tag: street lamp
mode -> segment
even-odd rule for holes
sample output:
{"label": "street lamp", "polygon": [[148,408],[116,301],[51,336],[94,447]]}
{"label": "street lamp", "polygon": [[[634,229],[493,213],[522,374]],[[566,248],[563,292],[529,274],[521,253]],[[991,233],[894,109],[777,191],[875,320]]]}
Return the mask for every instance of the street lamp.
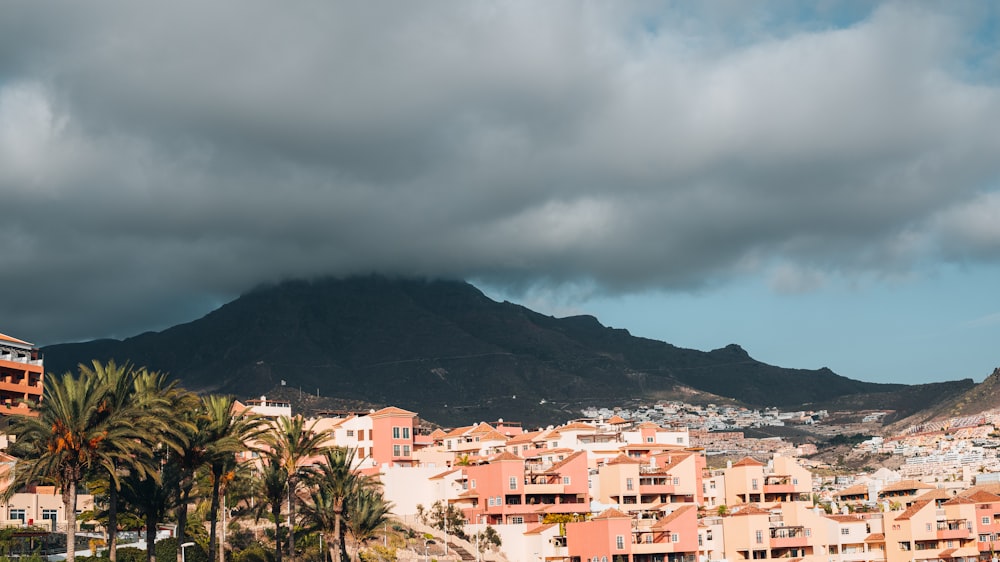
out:
{"label": "street lamp", "polygon": [[[425,562],[429,560],[428,551],[428,545],[430,544],[434,544],[434,541],[431,539],[425,539],[424,543],[425,549]],[[182,562],[184,562],[183,559]]]}
{"label": "street lamp", "polygon": [[186,553],[185,551],[186,547],[194,546],[195,542],[188,542],[181,544],[182,556],[182,562],[186,562]]}
{"label": "street lamp", "polygon": [[447,556],[448,552],[448,532],[450,504],[449,505],[446,500],[443,505],[443,524],[445,537],[444,542],[444,555]]}

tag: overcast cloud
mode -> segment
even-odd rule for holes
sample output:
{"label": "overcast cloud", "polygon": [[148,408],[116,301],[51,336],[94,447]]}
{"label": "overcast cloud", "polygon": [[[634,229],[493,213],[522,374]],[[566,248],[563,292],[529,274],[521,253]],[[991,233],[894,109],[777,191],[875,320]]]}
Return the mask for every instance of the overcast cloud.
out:
{"label": "overcast cloud", "polygon": [[42,343],[132,334],[189,320],[262,282],[309,276],[372,272],[463,277],[511,287],[586,285],[602,293],[700,289],[751,277],[769,279],[775,292],[819,291],[830,277],[885,279],[925,272],[942,263],[1000,262],[1000,79],[995,7],[988,4],[889,4],[868,8],[834,3],[808,15],[796,4],[712,3],[706,6],[563,2],[235,2],[95,3],[0,2],[0,238],[2,245],[0,331]]}

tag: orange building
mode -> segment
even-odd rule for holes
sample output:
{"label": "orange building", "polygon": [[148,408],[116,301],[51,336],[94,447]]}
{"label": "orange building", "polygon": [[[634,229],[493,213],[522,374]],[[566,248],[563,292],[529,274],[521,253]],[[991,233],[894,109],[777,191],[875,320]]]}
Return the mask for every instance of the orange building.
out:
{"label": "orange building", "polygon": [[0,333],[0,415],[27,414],[31,413],[25,401],[39,402],[42,398],[44,368],[41,352],[30,343]]}

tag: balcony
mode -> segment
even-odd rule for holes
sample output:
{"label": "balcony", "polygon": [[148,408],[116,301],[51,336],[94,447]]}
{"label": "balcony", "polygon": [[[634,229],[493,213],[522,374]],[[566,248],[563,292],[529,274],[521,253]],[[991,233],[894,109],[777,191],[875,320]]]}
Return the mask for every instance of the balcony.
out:
{"label": "balcony", "polygon": [[654,542],[648,543],[643,542],[639,543],[633,543],[631,546],[631,552],[634,554],[667,554],[677,552],[674,548],[675,543],[658,543]]}
{"label": "balcony", "polygon": [[770,545],[772,549],[781,548],[799,548],[808,546],[808,540],[806,536],[804,527],[800,526],[785,526],[781,527],[775,527],[770,529]]}
{"label": "balcony", "polygon": [[872,560],[884,560],[884,553],[880,551],[870,552],[863,549],[845,549],[839,556],[840,562],[862,562]]}
{"label": "balcony", "polygon": [[43,366],[43,361],[40,359],[35,360],[25,357],[13,354],[2,354],[0,357],[0,366],[5,366],[15,368],[21,368],[13,364],[17,364],[24,365],[24,364],[38,366]]}
{"label": "balcony", "polygon": [[639,487],[639,491],[640,495],[657,494],[672,494],[676,490],[672,484],[662,483],[651,483],[647,484],[640,482]]}
{"label": "balcony", "polygon": [[0,390],[22,394],[26,391],[35,391],[31,393],[37,394],[41,394],[41,385],[37,384],[33,386],[26,385],[23,378],[18,380],[0,379]]}
{"label": "balcony", "polygon": [[541,494],[565,494],[565,485],[561,484],[524,484],[524,495]]}
{"label": "balcony", "polygon": [[971,531],[968,527],[965,519],[956,519],[956,520],[937,521],[937,538],[941,540],[962,539],[971,537]]}
{"label": "balcony", "polygon": [[791,494],[796,492],[795,487],[791,483],[785,484],[767,484],[765,482],[763,488],[764,493],[768,495],[773,494]]}

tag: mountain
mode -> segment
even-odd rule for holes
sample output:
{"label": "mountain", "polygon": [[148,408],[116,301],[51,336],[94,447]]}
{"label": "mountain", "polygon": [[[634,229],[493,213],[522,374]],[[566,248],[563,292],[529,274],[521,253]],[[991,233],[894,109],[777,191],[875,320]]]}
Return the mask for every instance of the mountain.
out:
{"label": "mountain", "polygon": [[907,417],[893,423],[893,428],[902,429],[908,426],[943,420],[950,418],[970,416],[983,412],[1000,408],[1000,367],[996,369],[980,383],[964,389],[960,392],[952,393],[928,408],[918,411]]}
{"label": "mountain", "polygon": [[[287,282],[255,290],[192,322],[126,339],[55,345],[44,348],[47,371],[64,372],[92,359],[126,361],[172,374],[188,389],[247,397],[263,394],[285,383],[287,388],[371,404],[391,404],[419,412],[423,418],[449,425],[505,416],[529,423],[548,423],[574,416],[582,404],[617,405],[633,399],[653,399],[700,394],[703,400],[735,399],[752,406],[793,406],[843,397],[877,395],[889,397],[914,386],[860,382],[826,370],[785,369],[756,361],[736,344],[705,353],[631,335],[626,330],[606,327],[589,315],[555,319],[509,302],[496,303],[470,284],[458,281],[398,279],[370,276]],[[893,407],[910,413],[930,404],[887,400]]]}

